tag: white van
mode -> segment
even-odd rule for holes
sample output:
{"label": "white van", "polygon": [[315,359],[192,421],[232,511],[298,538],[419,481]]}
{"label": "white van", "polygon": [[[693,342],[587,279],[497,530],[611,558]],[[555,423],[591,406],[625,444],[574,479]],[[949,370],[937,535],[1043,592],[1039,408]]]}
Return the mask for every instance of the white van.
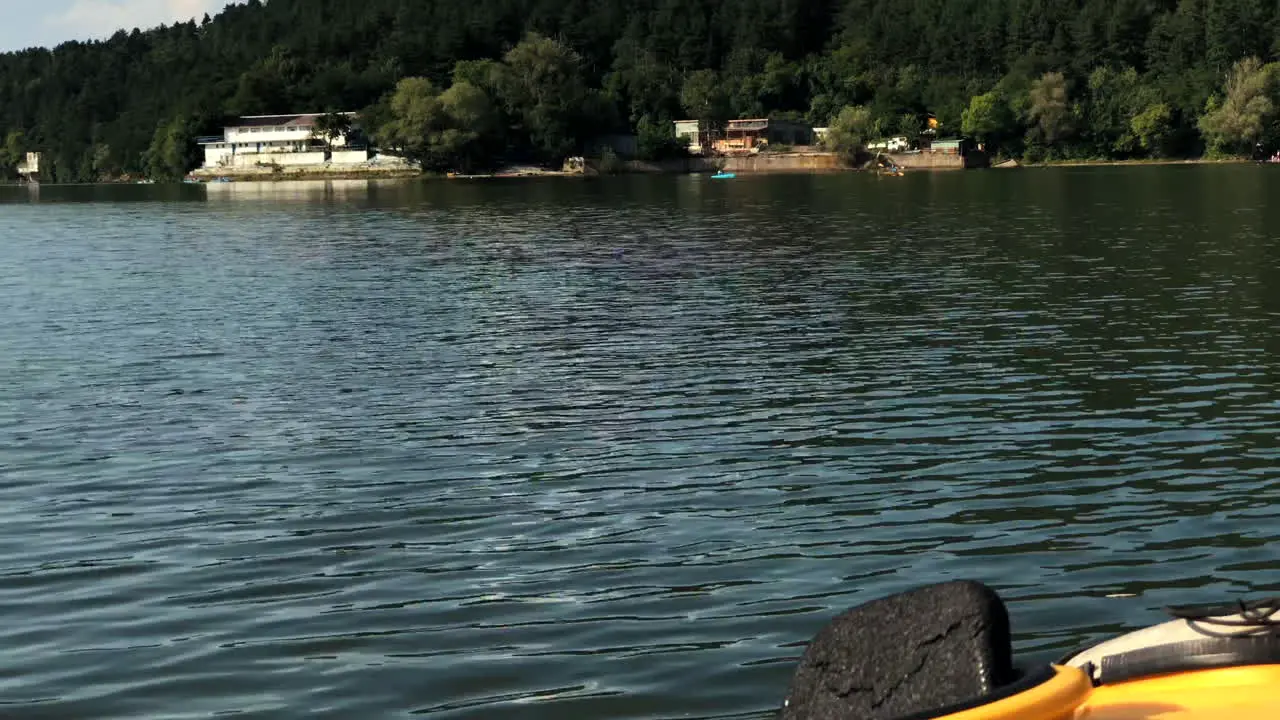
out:
{"label": "white van", "polygon": [[886,140],[881,140],[871,143],[867,147],[869,151],[882,151],[891,153],[898,152],[904,152],[910,150],[910,142],[907,136],[898,135]]}

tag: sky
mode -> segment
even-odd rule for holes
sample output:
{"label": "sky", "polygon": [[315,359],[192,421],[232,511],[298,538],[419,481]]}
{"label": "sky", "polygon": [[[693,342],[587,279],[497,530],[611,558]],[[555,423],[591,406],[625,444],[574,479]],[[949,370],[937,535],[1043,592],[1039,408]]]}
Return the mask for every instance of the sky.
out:
{"label": "sky", "polygon": [[200,17],[207,12],[212,16],[228,4],[229,0],[0,0],[0,52],[35,46],[50,47],[67,40],[104,39],[120,29],[147,28]]}

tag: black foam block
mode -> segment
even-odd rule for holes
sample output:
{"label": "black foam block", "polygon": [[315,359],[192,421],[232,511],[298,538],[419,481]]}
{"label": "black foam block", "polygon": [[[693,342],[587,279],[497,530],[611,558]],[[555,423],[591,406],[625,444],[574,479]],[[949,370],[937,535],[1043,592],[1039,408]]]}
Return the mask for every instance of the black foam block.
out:
{"label": "black foam block", "polygon": [[997,594],[987,586],[973,581],[958,581],[924,587],[857,606],[836,617],[812,639],[795,672],[780,717],[784,720],[891,720],[973,701],[1015,680],[1007,610]]}

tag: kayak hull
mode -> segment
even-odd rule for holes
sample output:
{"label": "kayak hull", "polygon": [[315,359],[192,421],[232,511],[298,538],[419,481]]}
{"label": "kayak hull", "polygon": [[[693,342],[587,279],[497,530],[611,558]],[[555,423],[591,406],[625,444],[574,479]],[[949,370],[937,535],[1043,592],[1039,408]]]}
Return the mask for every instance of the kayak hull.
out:
{"label": "kayak hull", "polygon": [[920,588],[865,603],[836,616],[810,642],[795,672],[780,720],[1280,720],[1280,598],[1220,605],[1165,608],[1176,619],[1110,638],[1055,662],[1025,671],[1014,665],[1008,611],[994,590],[974,581],[956,581]]}
{"label": "kayak hull", "polygon": [[1075,712],[1072,720],[1206,720],[1210,718],[1221,718],[1225,720],[1258,720],[1280,718],[1280,665],[1258,665],[1176,673],[1093,688],[1083,704]]}
{"label": "kayak hull", "polygon": [[939,720],[1271,720],[1280,717],[1280,665],[1264,665],[1185,672],[1094,687],[1085,672],[1077,668],[1055,666],[1053,678],[1039,686],[1010,697],[969,709],[933,717]]}
{"label": "kayak hull", "polygon": [[1073,720],[1075,712],[1089,696],[1092,686],[1086,673],[1077,668],[1057,666],[1046,681],[1015,695],[943,716],[947,720]]}

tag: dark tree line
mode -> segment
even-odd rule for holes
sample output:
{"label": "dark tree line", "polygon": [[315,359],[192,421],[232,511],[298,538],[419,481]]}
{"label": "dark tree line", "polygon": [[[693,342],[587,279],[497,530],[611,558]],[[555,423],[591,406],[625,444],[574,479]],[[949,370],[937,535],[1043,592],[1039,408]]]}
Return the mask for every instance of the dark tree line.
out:
{"label": "dark tree line", "polygon": [[945,134],[970,134],[1010,155],[1036,158],[1188,156],[1209,152],[1239,153],[1280,139],[1280,75],[1271,63],[1280,48],[1280,6],[1271,0],[467,0],[251,0],[211,18],[144,31],[118,32],[110,40],[0,54],[0,165],[11,169],[17,150],[41,150],[58,181],[80,181],[127,174],[175,175],[197,162],[193,136],[217,132],[225,118],[241,114],[361,110],[376,141],[412,153],[432,166],[470,166],[505,159],[552,160],[582,150],[600,133],[638,133],[642,154],[657,156],[672,150],[671,119],[795,115],[824,126],[841,116],[859,122],[843,138],[917,130],[927,113],[936,114]]}

